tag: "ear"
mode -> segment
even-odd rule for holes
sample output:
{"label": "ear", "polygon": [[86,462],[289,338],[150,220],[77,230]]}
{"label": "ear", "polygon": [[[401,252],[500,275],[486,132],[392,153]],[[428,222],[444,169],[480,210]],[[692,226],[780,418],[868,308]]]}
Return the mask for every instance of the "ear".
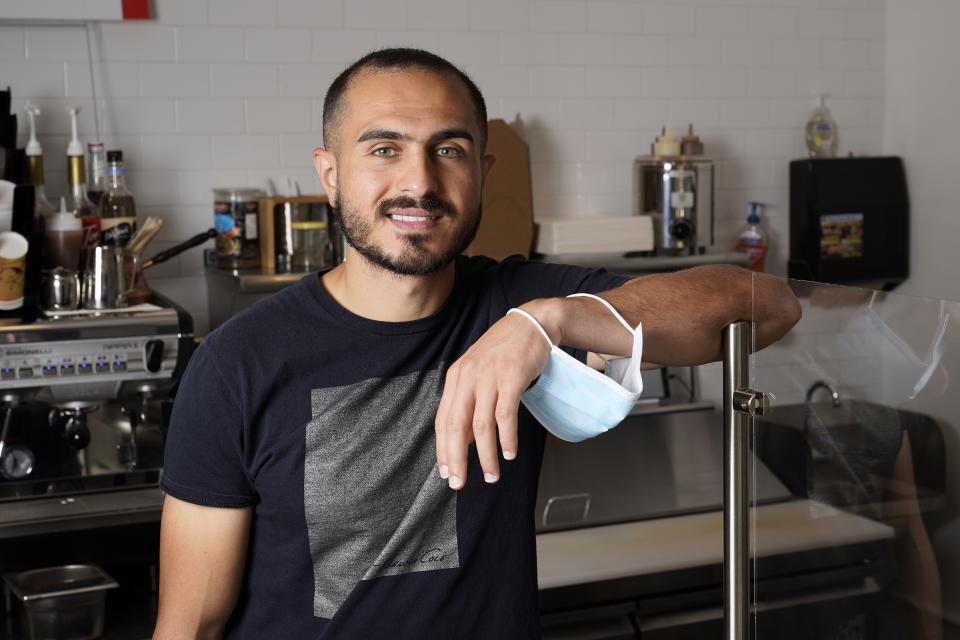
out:
{"label": "ear", "polygon": [[337,192],[338,180],[336,158],[333,152],[318,147],[314,149],[313,153],[314,165],[324,191],[331,203],[337,199]]}
{"label": "ear", "polygon": [[496,160],[496,154],[488,153],[482,157],[481,176],[481,185],[484,185],[487,177]]}

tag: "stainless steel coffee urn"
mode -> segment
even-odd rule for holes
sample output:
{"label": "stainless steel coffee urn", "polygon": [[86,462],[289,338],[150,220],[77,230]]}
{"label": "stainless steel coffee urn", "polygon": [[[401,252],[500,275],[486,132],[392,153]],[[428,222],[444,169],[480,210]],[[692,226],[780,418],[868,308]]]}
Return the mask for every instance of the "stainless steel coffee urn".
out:
{"label": "stainless steel coffee urn", "polygon": [[651,215],[655,220],[656,252],[663,255],[701,254],[714,244],[714,162],[703,156],[703,145],[694,133],[691,124],[688,135],[680,141],[670,136],[667,127],[652,145],[651,155],[636,157],[634,170],[636,201],[635,215]]}

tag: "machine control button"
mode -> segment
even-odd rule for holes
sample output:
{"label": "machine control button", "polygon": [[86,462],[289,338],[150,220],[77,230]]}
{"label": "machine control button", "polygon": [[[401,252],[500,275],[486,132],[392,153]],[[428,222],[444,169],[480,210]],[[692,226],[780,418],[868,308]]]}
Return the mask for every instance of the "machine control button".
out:
{"label": "machine control button", "polygon": [[44,377],[58,376],[58,370],[55,364],[47,364],[42,367],[42,372]]}
{"label": "machine control button", "polygon": [[88,362],[82,362],[77,365],[77,369],[78,373],[82,375],[87,374],[93,374],[93,366]]}
{"label": "machine control button", "polygon": [[110,370],[110,366],[109,362],[103,361],[98,361],[95,366],[96,373],[108,373]]}
{"label": "machine control button", "polygon": [[71,363],[63,363],[61,366],[61,375],[71,375],[75,373],[75,365]]}
{"label": "machine control button", "polygon": [[10,367],[5,367],[0,370],[0,379],[6,380],[15,378],[15,370]]}
{"label": "machine control button", "polygon": [[144,359],[146,370],[152,373],[156,373],[160,371],[162,364],[165,343],[161,340],[148,340],[144,346]]}
{"label": "machine control button", "polygon": [[34,372],[33,367],[20,367],[18,370],[18,374],[19,378],[23,379],[27,378],[31,378],[34,376]]}
{"label": "machine control button", "polygon": [[118,372],[127,371],[127,362],[118,360],[113,362],[113,371]]}

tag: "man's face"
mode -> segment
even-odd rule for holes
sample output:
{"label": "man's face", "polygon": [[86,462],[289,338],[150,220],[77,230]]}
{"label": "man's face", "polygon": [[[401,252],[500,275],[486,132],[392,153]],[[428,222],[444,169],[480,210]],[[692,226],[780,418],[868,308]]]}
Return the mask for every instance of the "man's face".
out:
{"label": "man's face", "polygon": [[370,262],[400,275],[423,275],[439,271],[470,244],[479,225],[482,183],[494,156],[481,156],[479,125],[466,87],[453,76],[416,69],[397,71],[363,72],[353,79],[344,96],[334,150],[315,150],[315,163],[323,185],[338,212],[339,221],[350,245]]}

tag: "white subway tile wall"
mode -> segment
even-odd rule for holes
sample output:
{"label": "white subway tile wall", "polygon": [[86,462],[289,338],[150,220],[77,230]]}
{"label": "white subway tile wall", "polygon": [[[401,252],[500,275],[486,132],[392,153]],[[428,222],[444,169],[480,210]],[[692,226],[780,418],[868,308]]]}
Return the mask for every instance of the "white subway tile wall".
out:
{"label": "white subway tile wall", "polygon": [[[161,215],[168,221],[157,241],[159,250],[211,226],[212,187],[241,185],[264,186],[267,178],[296,177],[305,192],[320,192],[312,170],[311,150],[321,143],[321,109],[327,86],[345,65],[373,48],[398,45],[417,46],[438,52],[464,68],[484,90],[491,118],[522,116],[529,130],[536,215],[630,215],[634,209],[632,158],[645,153],[663,123],[679,133],[692,121],[718,165],[717,242],[725,250],[733,245],[748,200],[765,201],[773,244],[768,265],[783,274],[788,240],[788,161],[803,155],[803,127],[818,93],[827,93],[840,129],[840,153],[877,154],[882,146],[884,0],[640,0],[635,2],[554,0],[154,0],[156,20],[141,24],[103,23],[91,30],[102,134],[108,145],[123,147],[142,215]],[[70,129],[64,106],[81,105],[81,137],[93,140],[92,94],[83,28],[0,26],[0,85],[11,85],[19,112],[28,99],[41,105],[40,136],[47,153],[48,192],[57,197],[66,191],[63,152]],[[151,285],[173,297],[195,315],[200,332],[206,331],[207,306],[200,252],[194,250],[153,273]],[[862,362],[834,372],[844,380],[870,368]]]}

